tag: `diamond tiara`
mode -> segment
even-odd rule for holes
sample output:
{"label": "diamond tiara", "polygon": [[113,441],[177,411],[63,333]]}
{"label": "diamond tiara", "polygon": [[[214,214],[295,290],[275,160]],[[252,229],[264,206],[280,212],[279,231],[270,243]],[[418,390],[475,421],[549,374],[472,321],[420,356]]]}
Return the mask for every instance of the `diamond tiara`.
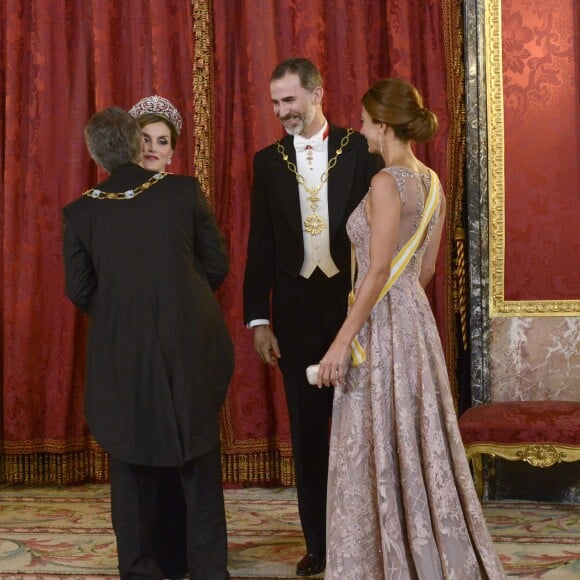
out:
{"label": "diamond tiara", "polygon": [[173,125],[176,130],[177,134],[180,134],[182,126],[182,118],[180,114],[170,101],[158,95],[154,95],[142,99],[131,108],[128,112],[132,117],[137,118],[142,115],[149,113],[158,115],[168,120]]}

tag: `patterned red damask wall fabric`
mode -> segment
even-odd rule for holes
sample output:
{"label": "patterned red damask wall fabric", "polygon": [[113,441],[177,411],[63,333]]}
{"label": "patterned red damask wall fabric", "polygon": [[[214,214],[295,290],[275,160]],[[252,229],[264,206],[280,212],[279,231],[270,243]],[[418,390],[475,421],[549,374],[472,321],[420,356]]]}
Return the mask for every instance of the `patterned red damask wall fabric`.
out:
{"label": "patterned red damask wall fabric", "polygon": [[574,0],[551,0],[542,2],[503,0],[502,12],[505,151],[505,299],[510,300],[559,300],[580,298],[580,269],[577,264],[580,251],[580,98],[578,90],[579,53],[578,2]]}
{"label": "patterned red damask wall fabric", "polygon": [[[246,256],[253,154],[282,136],[283,131],[272,110],[269,92],[269,77],[275,65],[286,57],[305,56],[320,66],[325,82],[324,107],[330,122],[359,129],[361,112],[360,99],[370,84],[384,76],[401,76],[416,84],[429,107],[439,115],[441,130],[432,144],[418,149],[419,156],[436,169],[446,184],[446,147],[449,118],[446,97],[445,56],[441,2],[417,0],[398,2],[367,0],[256,0],[243,3],[214,1],[216,110],[216,182],[215,209],[227,236],[233,269],[219,293],[236,347],[236,369],[224,410],[223,424],[226,476],[233,482],[247,478],[257,483],[274,473],[264,468],[265,462],[275,463],[277,451],[285,459],[291,454],[288,422],[281,379],[279,372],[264,368],[252,348],[252,333],[243,327],[241,290]],[[445,269],[441,261],[435,287],[434,304],[441,332],[445,333],[442,293]],[[235,455],[244,457],[243,465],[227,460]],[[282,466],[281,480],[288,484],[288,474]]]}

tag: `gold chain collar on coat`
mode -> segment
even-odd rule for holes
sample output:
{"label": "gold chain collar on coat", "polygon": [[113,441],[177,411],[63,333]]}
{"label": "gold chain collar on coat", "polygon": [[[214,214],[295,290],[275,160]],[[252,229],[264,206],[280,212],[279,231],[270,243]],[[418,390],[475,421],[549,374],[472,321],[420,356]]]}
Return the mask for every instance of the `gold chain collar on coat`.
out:
{"label": "gold chain collar on coat", "polygon": [[106,192],[96,189],[90,189],[84,192],[82,195],[96,199],[102,199],[125,200],[132,199],[161,180],[168,175],[166,172],[159,172],[154,175],[145,182],[137,187],[120,193]]}
{"label": "gold chain collar on coat", "polygon": [[325,229],[325,219],[317,213],[319,200],[318,194],[323,186],[328,180],[329,172],[337,163],[338,156],[342,154],[343,150],[348,144],[351,136],[355,131],[349,127],[346,134],[341,140],[339,147],[336,151],[335,155],[329,160],[326,168],[321,175],[318,187],[311,187],[306,184],[305,179],[302,175],[298,173],[296,165],[290,161],[284,147],[279,140],[276,143],[277,149],[283,159],[286,163],[289,171],[295,175],[297,183],[303,187],[308,194],[307,200],[310,202],[311,209],[313,213],[306,218],[304,225],[305,230],[312,235],[319,235]]}

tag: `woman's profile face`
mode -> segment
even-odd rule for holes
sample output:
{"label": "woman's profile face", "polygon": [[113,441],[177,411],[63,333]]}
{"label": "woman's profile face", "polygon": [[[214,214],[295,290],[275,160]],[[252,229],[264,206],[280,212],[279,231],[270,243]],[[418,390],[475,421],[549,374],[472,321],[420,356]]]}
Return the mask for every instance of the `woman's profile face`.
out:
{"label": "woman's profile face", "polygon": [[368,146],[369,153],[379,153],[380,151],[378,138],[379,139],[380,126],[378,124],[374,123],[371,117],[364,107],[362,107],[361,118],[361,126],[360,133],[366,138]]}
{"label": "woman's profile face", "polygon": [[146,169],[154,171],[165,171],[168,163],[174,151],[171,145],[171,133],[169,128],[164,122],[160,121],[145,125],[141,130],[141,142],[142,166]]}

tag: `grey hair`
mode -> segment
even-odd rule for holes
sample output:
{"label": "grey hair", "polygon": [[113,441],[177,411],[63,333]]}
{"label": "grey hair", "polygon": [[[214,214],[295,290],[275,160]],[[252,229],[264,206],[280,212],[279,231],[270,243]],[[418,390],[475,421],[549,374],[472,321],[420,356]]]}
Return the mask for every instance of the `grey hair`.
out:
{"label": "grey hair", "polygon": [[140,155],[141,130],[134,118],[121,108],[117,107],[110,107],[96,113],[89,119],[84,131],[85,141],[91,158],[108,173],[122,165],[139,161]]}

